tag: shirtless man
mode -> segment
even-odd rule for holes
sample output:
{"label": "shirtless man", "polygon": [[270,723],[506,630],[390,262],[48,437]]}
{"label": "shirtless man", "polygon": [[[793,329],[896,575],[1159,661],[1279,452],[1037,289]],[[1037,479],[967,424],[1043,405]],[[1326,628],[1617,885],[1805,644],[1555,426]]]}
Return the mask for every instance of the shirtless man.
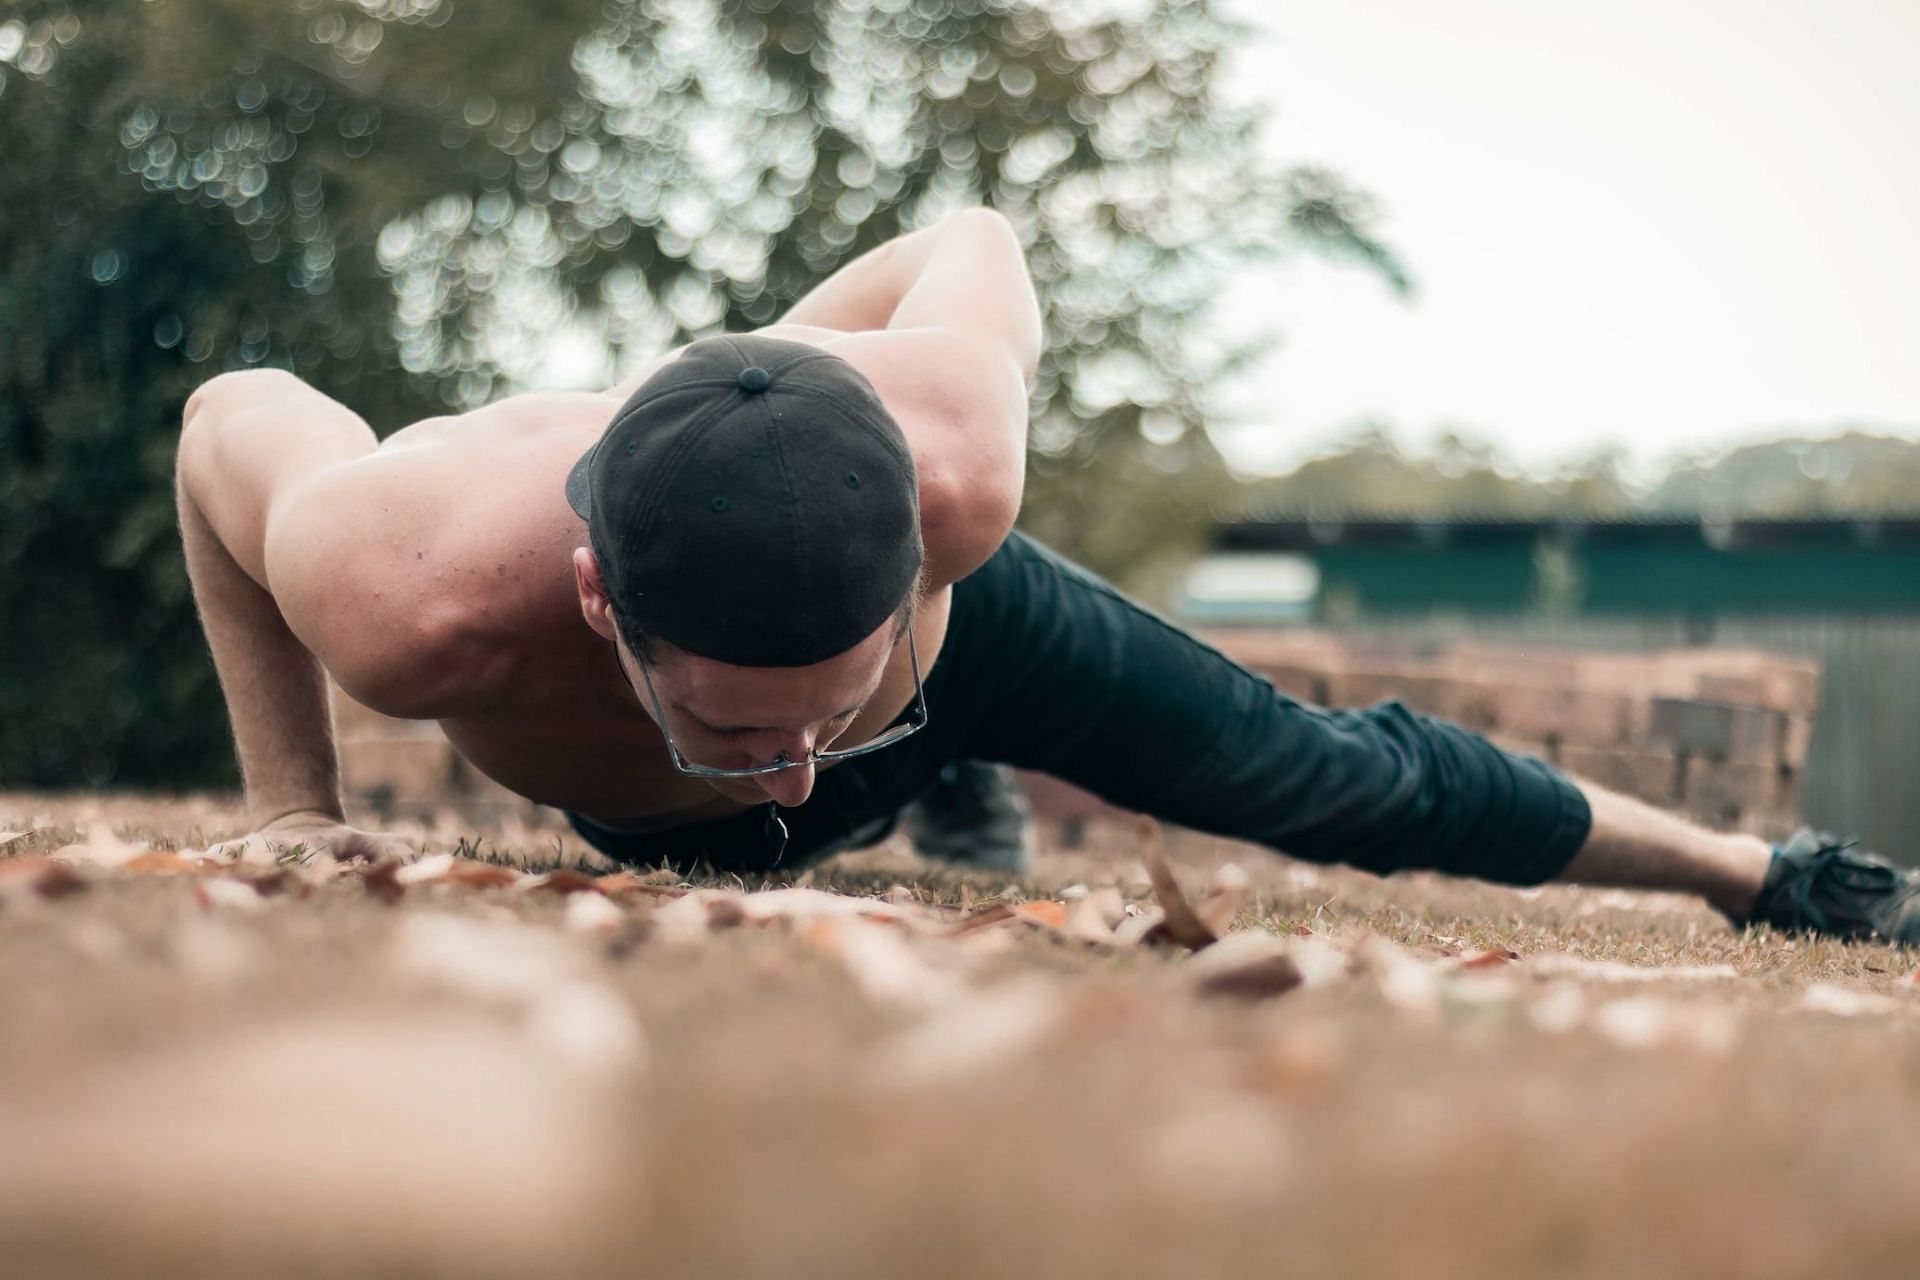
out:
{"label": "shirtless man", "polygon": [[229,372],[205,384],[187,404],[177,470],[182,531],[192,583],[231,714],[256,840],[377,856],[406,849],[398,839],[344,824],[325,679],[387,715],[437,720],[465,759],[515,792],[561,809],[590,843],[628,862],[747,871],[796,866],[885,835],[901,809],[957,760],[995,760],[1054,773],[1134,810],[1307,857],[1386,872],[1418,866],[1518,885],[1562,880],[1699,893],[1731,919],[1920,942],[1920,877],[1806,832],[1778,851],[1752,836],[1712,833],[1389,702],[1365,711],[1322,710],[1292,700],[1012,529],[1022,492],[1029,382],[1041,350],[1041,321],[1018,241],[1002,216],[976,209],[892,241],[842,268],[769,328],[691,343],[602,394],[528,394],[376,438],[354,413],[280,371]]}

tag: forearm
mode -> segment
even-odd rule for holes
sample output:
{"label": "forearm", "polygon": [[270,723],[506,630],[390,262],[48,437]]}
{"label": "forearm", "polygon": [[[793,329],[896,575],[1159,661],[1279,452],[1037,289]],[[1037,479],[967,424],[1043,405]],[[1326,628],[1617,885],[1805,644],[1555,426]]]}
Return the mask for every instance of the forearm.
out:
{"label": "forearm", "polygon": [[246,792],[247,812],[256,827],[295,810],[311,810],[340,818],[342,810],[325,675],[319,663],[291,632],[269,592],[250,578],[220,540],[183,481],[178,492],[181,529],[189,577],[227,706]]}
{"label": "forearm", "polygon": [[924,268],[947,221],[889,240],[847,263],[805,295],[780,318],[781,325],[804,325],[848,332],[856,332],[885,329],[899,303]]}

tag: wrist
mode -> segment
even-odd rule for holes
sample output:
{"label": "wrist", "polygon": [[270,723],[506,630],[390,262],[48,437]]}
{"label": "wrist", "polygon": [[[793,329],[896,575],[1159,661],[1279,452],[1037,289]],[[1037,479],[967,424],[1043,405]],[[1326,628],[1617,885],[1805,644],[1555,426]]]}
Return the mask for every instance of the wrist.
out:
{"label": "wrist", "polygon": [[255,820],[255,830],[264,830],[280,827],[321,823],[345,825],[344,809],[337,804],[319,805],[308,803],[253,807],[253,813],[269,815]]}

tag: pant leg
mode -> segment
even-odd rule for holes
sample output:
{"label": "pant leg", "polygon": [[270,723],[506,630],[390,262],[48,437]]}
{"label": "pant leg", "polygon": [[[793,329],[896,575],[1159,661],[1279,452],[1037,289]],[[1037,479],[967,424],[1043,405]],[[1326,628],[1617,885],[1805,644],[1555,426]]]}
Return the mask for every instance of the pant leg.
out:
{"label": "pant leg", "polygon": [[956,588],[943,684],[966,695],[947,699],[941,736],[955,755],[1000,761],[1053,774],[1119,805],[1203,831],[1249,840],[1316,862],[1343,862],[1379,872],[1426,868],[1513,884],[1537,884],[1557,875],[1583,844],[1592,819],[1585,799],[1566,777],[1541,761],[1504,752],[1478,735],[1388,701],[1368,710],[1326,710],[1302,704],[1050,551],[1016,533],[987,565]]}

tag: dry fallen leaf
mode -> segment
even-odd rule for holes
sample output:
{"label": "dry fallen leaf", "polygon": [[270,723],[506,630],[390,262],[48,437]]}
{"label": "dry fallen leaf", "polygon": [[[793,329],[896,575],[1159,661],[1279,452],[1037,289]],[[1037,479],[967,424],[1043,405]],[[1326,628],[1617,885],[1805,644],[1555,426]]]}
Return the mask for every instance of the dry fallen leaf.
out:
{"label": "dry fallen leaf", "polygon": [[1012,910],[1016,917],[1043,925],[1053,929],[1064,929],[1067,912],[1065,904],[1060,902],[1043,900],[1018,904]]}
{"label": "dry fallen leaf", "polygon": [[1520,959],[1520,954],[1505,947],[1493,947],[1478,950],[1460,958],[1457,963],[1451,966],[1454,970],[1475,970],[1491,968],[1499,968]]}
{"label": "dry fallen leaf", "polygon": [[500,888],[511,888],[519,882],[522,873],[510,868],[461,858],[449,872],[447,878],[448,882],[475,889]]}
{"label": "dry fallen leaf", "polygon": [[1144,941],[1160,936],[1191,950],[1199,950],[1215,942],[1218,936],[1196,913],[1182,891],[1168,861],[1163,837],[1159,825],[1151,819],[1143,819],[1139,826],[1142,862],[1163,917],[1157,928],[1141,935]]}
{"label": "dry fallen leaf", "polygon": [[1014,910],[1005,903],[996,901],[984,907],[970,913],[953,925],[949,932],[953,935],[969,934],[1015,919]]}
{"label": "dry fallen leaf", "polygon": [[0,899],[17,894],[33,893],[42,898],[56,899],[88,888],[88,880],[66,864],[38,855],[22,855],[0,861]]}
{"label": "dry fallen leaf", "polygon": [[19,832],[0,832],[0,850],[3,850],[15,842],[24,839],[33,834],[32,830]]}
{"label": "dry fallen leaf", "polygon": [[1196,954],[1183,968],[1195,981],[1195,991],[1202,995],[1215,995],[1254,1000],[1279,995],[1305,984],[1306,979],[1286,940],[1264,933],[1246,932],[1235,934]]}
{"label": "dry fallen leaf", "polygon": [[398,879],[399,873],[408,865],[395,859],[376,864],[364,874],[364,882],[367,892],[381,901],[390,905],[398,902],[405,894],[406,888]]}
{"label": "dry fallen leaf", "polygon": [[585,892],[599,892],[596,877],[570,869],[559,869],[522,882],[518,886],[524,891],[539,891],[563,895]]}
{"label": "dry fallen leaf", "polygon": [[172,853],[159,851],[148,851],[134,855],[118,865],[118,869],[129,874],[173,875],[198,873],[215,868],[203,868],[196,862]]}

